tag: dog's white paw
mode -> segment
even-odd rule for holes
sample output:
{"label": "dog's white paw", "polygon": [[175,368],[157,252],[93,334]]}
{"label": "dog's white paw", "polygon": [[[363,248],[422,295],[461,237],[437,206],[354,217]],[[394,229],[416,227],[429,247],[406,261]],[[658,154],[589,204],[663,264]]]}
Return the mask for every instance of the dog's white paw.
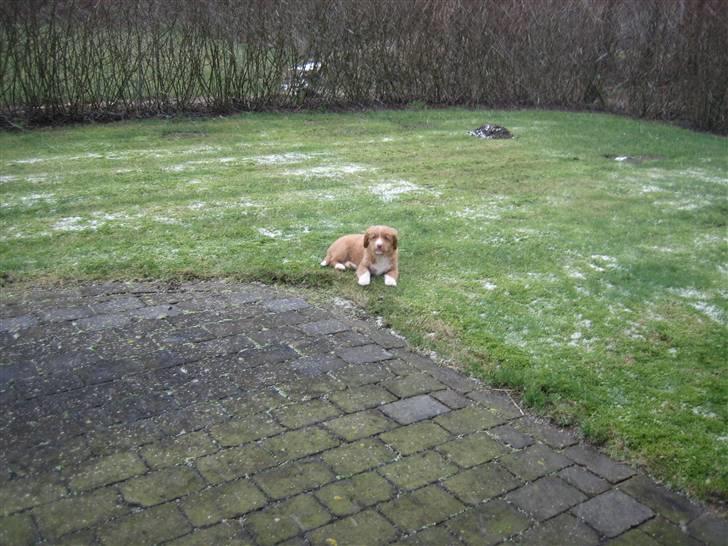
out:
{"label": "dog's white paw", "polygon": [[367,271],[358,278],[358,284],[361,286],[368,286],[370,283],[371,279],[370,272]]}
{"label": "dog's white paw", "polygon": [[395,278],[388,275],[384,275],[384,281],[386,286],[397,286],[397,281]]}
{"label": "dog's white paw", "polygon": [[328,264],[326,260],[324,259],[321,263],[320,265],[323,267],[326,267]]}
{"label": "dog's white paw", "polygon": [[346,266],[344,264],[340,263],[335,263],[337,264],[333,267],[337,270],[341,271],[345,271],[346,270]]}

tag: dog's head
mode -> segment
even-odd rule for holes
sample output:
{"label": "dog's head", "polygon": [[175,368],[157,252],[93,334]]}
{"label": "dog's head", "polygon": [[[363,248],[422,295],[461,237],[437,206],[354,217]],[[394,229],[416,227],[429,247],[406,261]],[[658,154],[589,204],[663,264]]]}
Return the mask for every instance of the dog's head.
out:
{"label": "dog's head", "polygon": [[398,244],[398,231],[388,226],[371,226],[366,231],[364,235],[364,247],[367,248],[376,255],[391,255],[397,250]]}

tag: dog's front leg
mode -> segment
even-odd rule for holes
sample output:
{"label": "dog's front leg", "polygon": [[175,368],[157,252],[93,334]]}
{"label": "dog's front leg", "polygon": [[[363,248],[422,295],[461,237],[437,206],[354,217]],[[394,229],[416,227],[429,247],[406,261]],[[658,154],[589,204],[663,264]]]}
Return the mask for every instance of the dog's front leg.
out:
{"label": "dog's front leg", "polygon": [[385,286],[397,286],[397,280],[399,275],[397,267],[395,266],[388,272],[384,276]]}
{"label": "dog's front leg", "polygon": [[361,286],[369,286],[371,279],[371,275],[368,266],[363,262],[357,267],[356,274],[358,278],[358,284]]}

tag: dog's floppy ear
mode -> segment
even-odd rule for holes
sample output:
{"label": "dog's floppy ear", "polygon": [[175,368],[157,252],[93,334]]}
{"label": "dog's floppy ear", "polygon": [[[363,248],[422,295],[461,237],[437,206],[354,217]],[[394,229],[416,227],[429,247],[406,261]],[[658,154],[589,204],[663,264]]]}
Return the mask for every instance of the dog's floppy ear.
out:
{"label": "dog's floppy ear", "polygon": [[365,232],[363,240],[363,244],[364,248],[367,248],[369,245],[369,233],[367,232]]}
{"label": "dog's floppy ear", "polygon": [[398,235],[396,232],[392,234],[393,239],[392,243],[393,245],[393,250],[397,250],[398,246]]}

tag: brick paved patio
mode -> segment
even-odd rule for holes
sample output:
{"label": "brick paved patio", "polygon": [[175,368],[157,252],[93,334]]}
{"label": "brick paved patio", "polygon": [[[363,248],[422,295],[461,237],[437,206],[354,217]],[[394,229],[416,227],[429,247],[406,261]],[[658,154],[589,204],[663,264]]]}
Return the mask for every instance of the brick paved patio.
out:
{"label": "brick paved patio", "polygon": [[728,523],[679,495],[666,490],[627,465],[609,459],[566,432],[522,414],[509,397],[410,351],[401,339],[345,311],[311,306],[303,299],[262,286],[209,282],[167,286],[151,284],[107,284],[55,289],[4,289],[0,312],[0,402],[2,406],[0,498],[0,544],[213,544],[302,545],[449,544],[624,545],[727,544]]}

